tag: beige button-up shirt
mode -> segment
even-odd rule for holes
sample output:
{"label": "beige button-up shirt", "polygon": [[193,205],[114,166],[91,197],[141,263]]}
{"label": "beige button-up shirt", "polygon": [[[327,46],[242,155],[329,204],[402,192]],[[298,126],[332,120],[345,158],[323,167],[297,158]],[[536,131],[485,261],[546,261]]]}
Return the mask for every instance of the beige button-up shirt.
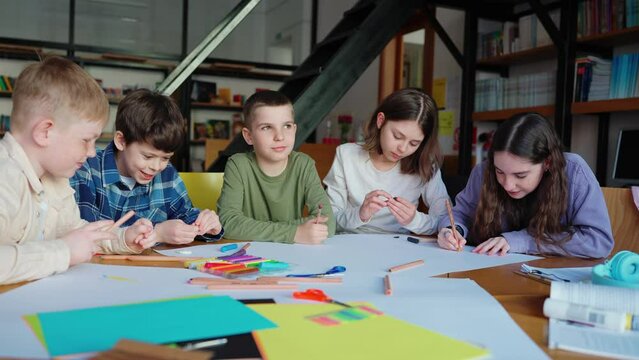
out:
{"label": "beige button-up shirt", "polygon": [[[56,178],[46,175],[40,180],[22,147],[10,133],[6,133],[0,144],[0,284],[4,284],[37,279],[56,273],[65,271],[69,267],[70,251],[65,242],[59,239],[72,230],[77,229],[88,223],[79,217],[79,210],[74,198],[74,192],[66,178]],[[118,241],[105,241],[100,244],[100,252],[105,253],[135,253],[124,242],[124,229],[117,229]]]}

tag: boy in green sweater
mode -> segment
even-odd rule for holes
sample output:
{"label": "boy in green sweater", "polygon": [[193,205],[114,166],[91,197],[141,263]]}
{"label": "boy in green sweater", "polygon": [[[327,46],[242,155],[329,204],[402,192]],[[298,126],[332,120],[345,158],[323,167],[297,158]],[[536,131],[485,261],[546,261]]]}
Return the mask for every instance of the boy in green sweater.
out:
{"label": "boy in green sweater", "polygon": [[[255,148],[253,152],[236,154],[229,158],[225,168],[223,189],[217,205],[220,219],[225,229],[225,238],[240,240],[260,240],[286,243],[319,244],[335,233],[335,223],[328,197],[322,186],[313,160],[305,154],[293,151],[296,129],[292,104],[286,96],[276,91],[262,91],[251,96],[247,101],[243,110],[245,126],[242,130],[242,134],[247,143]],[[304,205],[308,206],[310,217],[303,217]]]}

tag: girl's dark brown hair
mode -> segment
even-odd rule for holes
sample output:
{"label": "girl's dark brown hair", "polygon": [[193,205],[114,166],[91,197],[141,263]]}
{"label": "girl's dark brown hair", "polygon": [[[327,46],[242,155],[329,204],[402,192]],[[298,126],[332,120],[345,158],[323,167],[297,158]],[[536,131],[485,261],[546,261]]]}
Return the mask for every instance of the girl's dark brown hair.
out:
{"label": "girl's dark brown hair", "polygon": [[426,181],[430,180],[440,167],[442,162],[442,158],[437,137],[438,122],[437,107],[433,99],[419,88],[405,88],[397,91],[386,97],[373,113],[369,122],[365,128],[365,142],[363,146],[365,150],[382,154],[380,139],[381,128],[377,128],[377,114],[381,112],[385,117],[384,127],[388,121],[416,120],[423,132],[424,138],[418,148],[412,155],[400,160],[401,172],[407,174],[418,174],[422,180]]}
{"label": "girl's dark brown hair", "polygon": [[135,142],[145,142],[157,149],[168,153],[175,152],[185,140],[186,134],[186,120],[182,115],[178,106],[172,98],[147,89],[138,89],[130,93],[120,102],[117,110],[115,127],[116,131],[121,131],[127,144]]}
{"label": "girl's dark brown hair", "polygon": [[[510,231],[524,229],[535,239],[539,252],[543,254],[545,245],[562,248],[564,243],[571,239],[574,229],[570,226],[561,224],[561,219],[567,208],[568,195],[565,171],[566,162],[559,139],[550,123],[542,116],[536,113],[523,113],[515,115],[499,126],[494,135],[492,145],[488,153],[488,158],[472,231],[473,237],[477,240],[482,241],[498,236],[503,232],[502,221],[506,220]],[[534,164],[539,164],[548,161],[548,168],[544,173],[538,187],[530,194],[519,200],[511,198],[497,181],[494,160],[494,153],[503,151],[527,160]]]}

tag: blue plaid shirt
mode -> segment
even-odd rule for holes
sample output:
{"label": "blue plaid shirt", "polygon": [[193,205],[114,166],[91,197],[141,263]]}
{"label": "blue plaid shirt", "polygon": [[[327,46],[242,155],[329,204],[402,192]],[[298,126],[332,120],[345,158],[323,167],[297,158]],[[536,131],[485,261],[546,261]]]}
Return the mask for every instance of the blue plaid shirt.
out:
{"label": "blue plaid shirt", "polygon": [[[170,164],[161,172],[152,178],[150,183],[143,185],[138,183],[131,189],[122,181],[116,163],[114,142],[110,142],[104,150],[98,150],[96,156],[88,159],[70,180],[70,184],[75,190],[75,198],[80,210],[81,217],[90,222],[106,219],[117,220],[131,209],[137,213],[123,225],[129,226],[140,218],[148,218],[154,225],[172,219],[179,219],[190,225],[198,218],[200,210],[194,207],[188,195],[184,184],[175,168]],[[218,235],[205,235],[208,240],[219,239],[223,235],[223,231]]]}

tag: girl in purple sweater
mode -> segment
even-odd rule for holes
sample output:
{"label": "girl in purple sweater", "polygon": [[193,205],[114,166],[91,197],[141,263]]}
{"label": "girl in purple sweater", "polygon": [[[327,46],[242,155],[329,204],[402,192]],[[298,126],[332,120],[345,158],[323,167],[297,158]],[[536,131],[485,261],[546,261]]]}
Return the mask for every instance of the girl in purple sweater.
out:
{"label": "girl in purple sweater", "polygon": [[500,125],[493,137],[493,142],[486,161],[474,168],[464,190],[457,196],[453,214],[456,226],[454,234],[447,216],[439,222],[438,244],[441,248],[452,250],[466,243],[466,239],[477,247],[472,252],[491,255],[495,254],[504,255],[509,252],[594,258],[600,258],[608,256],[614,244],[609,217],[603,195],[597,180],[587,164],[579,155],[562,152],[560,142],[553,128],[545,118],[535,113],[517,114]]}

